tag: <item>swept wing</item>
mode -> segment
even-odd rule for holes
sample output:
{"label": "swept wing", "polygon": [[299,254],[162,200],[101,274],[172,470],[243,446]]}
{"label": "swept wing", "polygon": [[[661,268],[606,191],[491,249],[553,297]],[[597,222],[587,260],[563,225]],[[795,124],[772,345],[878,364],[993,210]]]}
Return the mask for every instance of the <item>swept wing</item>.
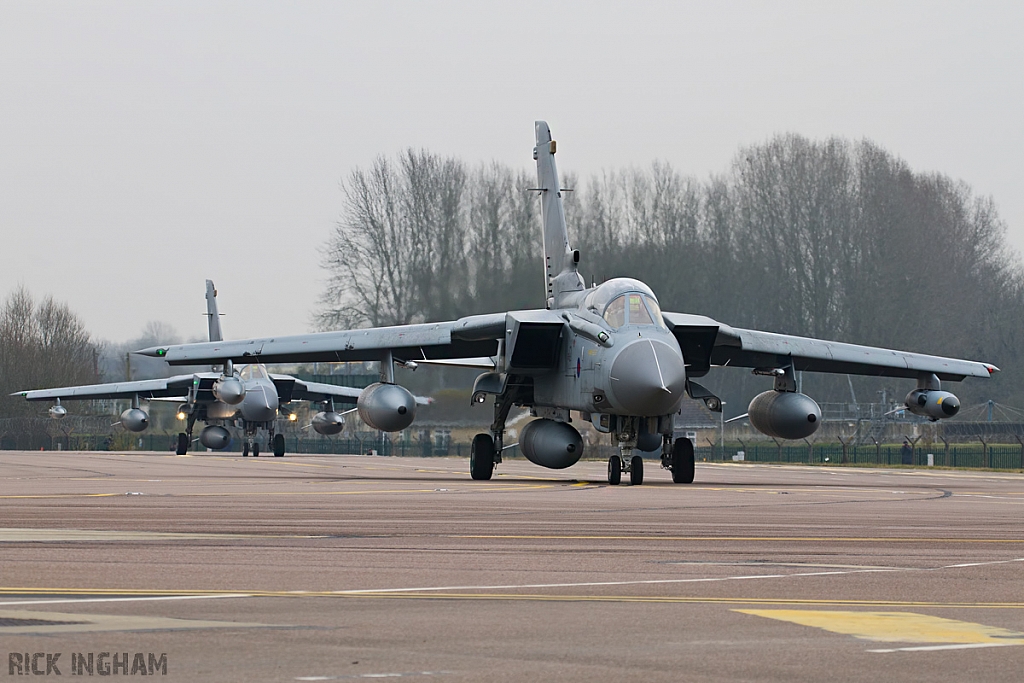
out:
{"label": "swept wing", "polygon": [[[30,401],[123,399],[135,398],[150,399],[175,398],[186,399],[193,386],[200,401],[213,401],[212,385],[221,377],[220,373],[197,373],[160,379],[144,380],[22,391],[16,392],[12,395],[21,396]],[[337,402],[355,404],[362,389],[306,381],[287,375],[271,375],[282,404],[292,400],[320,402],[332,399]]]}
{"label": "swept wing", "polygon": [[[146,349],[139,353],[164,359],[172,365],[222,362],[228,359],[241,363],[325,362],[382,360],[389,351],[396,360],[420,360],[474,358],[496,355],[499,340],[505,340],[512,320],[532,318],[543,324],[559,324],[557,312],[543,310],[472,316],[457,321],[253,339],[230,342],[190,344]],[[918,378],[923,373],[933,373],[943,380],[961,381],[966,377],[988,377],[999,368],[986,363],[803,337],[736,328],[702,315],[665,313],[663,318],[681,346],[690,376],[701,377],[713,366],[731,366],[751,368],[774,368],[792,365],[794,370],[895,377]],[[549,343],[557,344],[557,338],[548,337]]]}
{"label": "swept wing", "polygon": [[189,374],[167,378],[54,388],[14,392],[13,396],[21,396],[30,401],[52,401],[56,399],[82,399],[80,400],[131,398],[137,395],[142,399],[159,398],[186,397],[195,378],[209,376],[212,382],[220,375],[215,373],[201,373],[197,375]]}
{"label": "swept wing", "polygon": [[912,378],[918,378],[924,373],[932,373],[942,380],[960,381],[967,377],[988,377],[998,369],[994,365],[978,362],[875,347],[731,327],[704,316],[673,313],[664,313],[664,319],[680,343],[691,376],[702,376],[711,366],[731,366],[751,368],[778,368],[792,364],[794,370],[803,371]]}

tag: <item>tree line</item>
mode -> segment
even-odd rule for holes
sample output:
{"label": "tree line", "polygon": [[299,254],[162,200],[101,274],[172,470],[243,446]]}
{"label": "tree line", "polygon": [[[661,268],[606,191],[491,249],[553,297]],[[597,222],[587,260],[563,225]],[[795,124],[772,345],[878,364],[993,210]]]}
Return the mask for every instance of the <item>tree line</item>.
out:
{"label": "tree line", "polygon": [[[1003,368],[995,380],[952,387],[967,405],[987,399],[1024,407],[1024,371],[1017,338],[1024,322],[1024,277],[1019,259],[1005,242],[1006,227],[992,200],[943,174],[914,172],[905,161],[871,143],[784,135],[739,151],[725,172],[702,179],[685,176],[665,163],[605,172],[582,181],[569,174],[562,179],[570,240],[582,253],[581,271],[590,283],[624,275],[641,279],[655,290],[665,310],[705,314],[731,325],[988,361]],[[343,183],[343,211],[322,256],[329,282],[317,304],[316,325],[324,329],[445,320],[476,313],[543,307],[544,301],[540,216],[533,173],[496,163],[475,166],[423,150],[408,150],[394,159],[379,157],[369,168],[356,168]],[[177,335],[165,326],[150,322],[140,339],[120,345],[95,341],[68,306],[49,297],[38,302],[22,287],[9,295],[0,310],[0,416],[42,415],[41,407],[7,395],[16,390],[125,379],[125,351],[175,340]],[[901,397],[909,388],[903,381],[807,375],[804,390],[821,401],[872,401],[879,389]],[[768,380],[737,371],[714,371],[703,381],[728,401],[727,414],[737,415]],[[134,357],[132,378],[168,373],[168,367],[146,368]]]}
{"label": "tree line", "polygon": [[[617,276],[637,277],[653,287],[665,310],[705,314],[731,325],[994,362],[1004,370],[993,382],[969,382],[956,389],[967,402],[989,398],[1022,406],[1024,397],[1016,337],[1024,318],[1024,279],[1019,259],[1005,241],[1006,226],[992,200],[943,174],[915,172],[904,160],[870,142],[780,135],[764,143],[740,149],[725,172],[702,179],[685,176],[666,163],[605,172],[582,181],[563,176],[565,211],[572,244],[582,252],[581,271],[593,283]],[[453,319],[468,314],[544,306],[540,216],[533,174],[496,163],[477,166],[421,150],[408,150],[394,159],[379,157],[367,168],[355,169],[342,184],[345,207],[322,256],[328,279],[315,320],[321,329]],[[855,387],[860,401],[870,401],[883,382],[807,376],[819,399],[849,401]],[[738,371],[714,372],[709,380],[740,409],[765,383]],[[909,389],[885,379],[897,392]]]}
{"label": "tree line", "polygon": [[93,383],[99,381],[99,346],[95,344],[80,318],[64,303],[48,297],[39,302],[22,286],[7,297],[0,311],[0,417],[15,417],[41,415],[45,413],[45,407],[27,402],[20,397],[9,395],[13,392],[29,389]]}

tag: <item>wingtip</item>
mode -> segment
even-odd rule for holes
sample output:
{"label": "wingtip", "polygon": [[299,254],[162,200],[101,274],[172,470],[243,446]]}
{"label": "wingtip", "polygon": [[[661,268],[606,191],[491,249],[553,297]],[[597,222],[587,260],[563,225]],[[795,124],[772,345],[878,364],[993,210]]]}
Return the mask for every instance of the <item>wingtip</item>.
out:
{"label": "wingtip", "polygon": [[133,354],[159,358],[165,358],[168,350],[166,347],[151,347],[131,352]]}

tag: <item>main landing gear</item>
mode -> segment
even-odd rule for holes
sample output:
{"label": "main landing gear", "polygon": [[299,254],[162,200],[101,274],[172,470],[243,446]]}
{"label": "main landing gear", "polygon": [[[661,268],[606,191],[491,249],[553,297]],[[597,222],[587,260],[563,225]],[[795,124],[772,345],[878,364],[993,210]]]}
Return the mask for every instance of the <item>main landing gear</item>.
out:
{"label": "main landing gear", "polygon": [[477,434],[472,441],[470,460],[470,472],[473,480],[490,480],[493,474],[494,468],[502,462],[503,438],[507,417],[513,405],[517,402],[523,400],[527,386],[519,384],[510,385],[508,391],[495,397],[494,410],[494,420],[488,433]]}
{"label": "main landing gear", "polygon": [[285,436],[282,434],[277,434],[272,436],[273,453],[275,457],[283,457],[285,454]]}
{"label": "main landing gear", "polygon": [[688,484],[694,482],[695,471],[694,448],[692,442],[686,437],[675,439],[671,444],[671,450],[667,439],[662,454],[662,467],[671,469],[673,482]]}
{"label": "main landing gear", "polygon": [[495,444],[491,434],[476,434],[472,442],[470,458],[470,472],[473,480],[491,480],[495,463]]}
{"label": "main landing gear", "polygon": [[191,444],[192,440],[192,434],[194,426],[199,416],[198,413],[193,410],[188,416],[186,427],[186,431],[178,434],[176,449],[176,455],[186,455]]}

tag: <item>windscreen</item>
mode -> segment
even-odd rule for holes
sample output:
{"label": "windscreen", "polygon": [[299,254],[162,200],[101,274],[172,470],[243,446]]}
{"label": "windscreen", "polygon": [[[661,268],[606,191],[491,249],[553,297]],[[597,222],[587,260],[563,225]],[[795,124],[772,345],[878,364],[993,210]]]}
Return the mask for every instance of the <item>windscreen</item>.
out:
{"label": "windscreen", "polygon": [[613,329],[617,329],[625,324],[625,312],[626,296],[622,295],[613,300],[607,307],[604,314],[604,319]]}

